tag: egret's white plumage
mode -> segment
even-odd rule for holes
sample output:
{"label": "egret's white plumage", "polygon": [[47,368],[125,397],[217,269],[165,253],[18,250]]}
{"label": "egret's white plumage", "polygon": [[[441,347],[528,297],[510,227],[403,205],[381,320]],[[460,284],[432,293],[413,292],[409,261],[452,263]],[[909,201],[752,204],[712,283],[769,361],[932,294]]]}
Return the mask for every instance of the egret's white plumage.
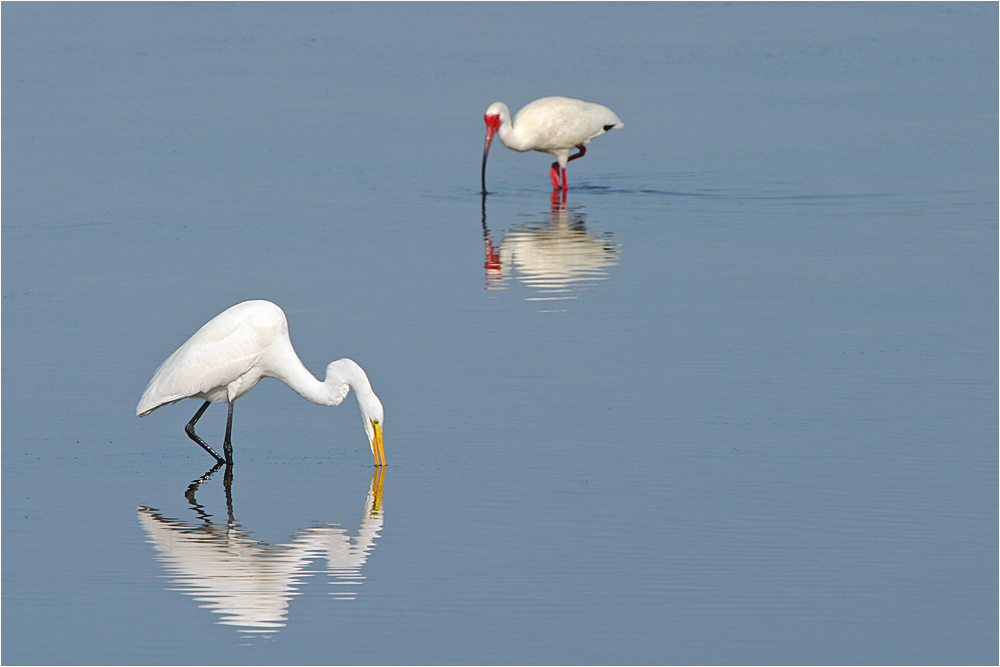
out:
{"label": "egret's white plumage", "polygon": [[[213,318],[164,361],[154,374],[136,408],[136,414],[142,418],[161,406],[187,398],[201,398],[205,403],[187,426],[188,435],[220,461],[231,461],[231,427],[233,402],[248,392],[265,376],[279,379],[309,401],[322,405],[336,406],[342,402],[351,388],[355,390],[363,416],[365,428],[377,465],[384,465],[382,442],[383,406],[373,391],[367,376],[361,367],[350,359],[341,359],[328,364],[325,381],[320,382],[302,364],[291,343],[285,313],[276,305],[263,299],[237,304]],[[229,402],[229,418],[224,446],[226,457],[222,458],[194,433],[194,425],[211,402]]]}
{"label": "egret's white plumage", "polygon": [[[505,146],[520,152],[531,150],[550,153],[558,160],[551,166],[550,175],[554,189],[566,189],[566,166],[569,161],[583,156],[586,151],[583,144],[611,129],[622,128],[624,124],[613,111],[603,105],[585,102],[581,100],[557,96],[538,99],[526,105],[512,118],[508,106],[502,102],[496,102],[489,106],[484,117],[488,128],[483,156],[482,183],[485,194],[485,171],[487,157],[494,135],[498,135]],[[581,151],[571,157],[570,153],[575,147]],[[562,178],[561,186],[558,177],[560,171]]]}

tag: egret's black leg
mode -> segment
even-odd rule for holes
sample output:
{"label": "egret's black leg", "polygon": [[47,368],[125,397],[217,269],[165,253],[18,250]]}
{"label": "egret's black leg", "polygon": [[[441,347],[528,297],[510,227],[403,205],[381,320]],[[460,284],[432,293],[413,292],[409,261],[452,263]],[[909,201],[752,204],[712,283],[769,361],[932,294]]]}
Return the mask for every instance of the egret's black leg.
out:
{"label": "egret's black leg", "polygon": [[[221,457],[203,440],[195,433],[195,425],[207,409],[212,402],[206,400],[205,402],[184,428],[188,436],[197,443],[216,459],[220,464],[226,461]],[[231,420],[231,411],[230,418]]]}
{"label": "egret's black leg", "polygon": [[227,508],[228,524],[231,526],[235,525],[232,496],[233,467],[231,462],[227,462],[223,479]]}
{"label": "egret's black leg", "polygon": [[225,437],[223,445],[225,458],[225,461],[229,464],[233,464],[233,453],[231,441],[231,437],[234,401],[230,401],[228,404],[228,417]]}

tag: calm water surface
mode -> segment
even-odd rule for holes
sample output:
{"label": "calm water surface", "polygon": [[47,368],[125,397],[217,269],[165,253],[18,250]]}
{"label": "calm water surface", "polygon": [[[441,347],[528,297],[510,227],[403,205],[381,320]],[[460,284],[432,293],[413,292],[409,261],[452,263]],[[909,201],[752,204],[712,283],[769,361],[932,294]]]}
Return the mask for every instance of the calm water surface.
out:
{"label": "calm water surface", "polygon": [[[31,664],[992,663],[998,661],[997,260],[997,8],[995,4],[637,5],[3,4],[3,22],[3,662]],[[277,381],[265,381],[235,405],[233,469],[218,469],[182,432],[198,404],[189,400],[137,420],[133,409],[156,366],[211,316],[251,297],[271,299],[285,308],[298,354],[314,373],[343,355],[364,365],[386,409],[384,473],[374,471],[353,396],[336,410],[312,405]],[[607,103],[627,125],[593,141],[586,158],[570,164],[567,201],[551,198],[547,156],[492,149],[485,200],[478,194],[484,109],[496,99],[518,107],[552,93]],[[198,426],[210,444],[222,440],[226,410],[215,405]]]}

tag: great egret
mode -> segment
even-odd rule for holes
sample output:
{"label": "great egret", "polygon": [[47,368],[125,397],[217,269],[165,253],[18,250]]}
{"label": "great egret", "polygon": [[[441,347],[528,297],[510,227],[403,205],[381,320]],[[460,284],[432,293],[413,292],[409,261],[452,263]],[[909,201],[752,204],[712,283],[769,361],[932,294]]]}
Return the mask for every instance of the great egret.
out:
{"label": "great egret", "polygon": [[[486,193],[485,175],[487,158],[494,135],[498,134],[504,145],[521,153],[530,150],[551,153],[558,160],[551,165],[550,176],[553,189],[567,189],[566,166],[569,161],[582,157],[587,152],[583,144],[611,129],[624,127],[624,123],[608,107],[571,98],[554,96],[538,99],[524,106],[512,119],[507,105],[502,102],[495,102],[486,110],[485,119],[487,130],[482,167],[482,191]],[[579,153],[569,156],[574,147],[578,149]],[[562,178],[561,185],[559,178],[560,171]]]}
{"label": "great egret", "polygon": [[[383,406],[373,391],[365,371],[351,359],[340,359],[328,364],[325,381],[320,382],[304,367],[291,344],[286,317],[280,307],[266,300],[252,300],[235,305],[210,320],[161,364],[154,374],[137,406],[136,415],[142,418],[161,406],[187,398],[199,398],[205,401],[185,427],[187,435],[220,462],[232,463],[231,433],[234,401],[248,392],[264,377],[277,378],[308,400],[316,404],[334,406],[342,402],[352,387],[355,391],[362,413],[365,429],[377,466],[385,465],[382,436]],[[227,400],[229,410],[224,445],[224,459],[194,432],[195,425],[211,403]]]}

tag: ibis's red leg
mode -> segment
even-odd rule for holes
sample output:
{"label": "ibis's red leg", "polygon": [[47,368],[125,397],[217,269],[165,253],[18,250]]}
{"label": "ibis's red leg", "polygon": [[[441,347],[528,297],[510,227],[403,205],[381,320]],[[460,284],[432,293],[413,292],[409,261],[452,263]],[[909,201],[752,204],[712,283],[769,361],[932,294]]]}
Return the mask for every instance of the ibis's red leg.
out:
{"label": "ibis's red leg", "polygon": [[553,187],[556,190],[560,189],[560,182],[559,178],[560,166],[558,162],[554,162],[551,167],[550,172],[550,176]]}
{"label": "ibis's red leg", "polygon": [[[553,162],[550,172],[550,176],[554,190],[565,190],[567,187],[567,183],[566,170],[561,168],[558,162]],[[562,180],[560,184],[560,171]]]}
{"label": "ibis's red leg", "polygon": [[[566,170],[560,168],[559,162],[553,162],[550,172],[550,176],[554,189],[559,190],[560,188],[565,191],[568,188]],[[586,147],[582,144],[575,147],[580,151],[570,156],[567,161],[571,161],[583,157],[586,153]],[[561,171],[561,185],[559,178]]]}

